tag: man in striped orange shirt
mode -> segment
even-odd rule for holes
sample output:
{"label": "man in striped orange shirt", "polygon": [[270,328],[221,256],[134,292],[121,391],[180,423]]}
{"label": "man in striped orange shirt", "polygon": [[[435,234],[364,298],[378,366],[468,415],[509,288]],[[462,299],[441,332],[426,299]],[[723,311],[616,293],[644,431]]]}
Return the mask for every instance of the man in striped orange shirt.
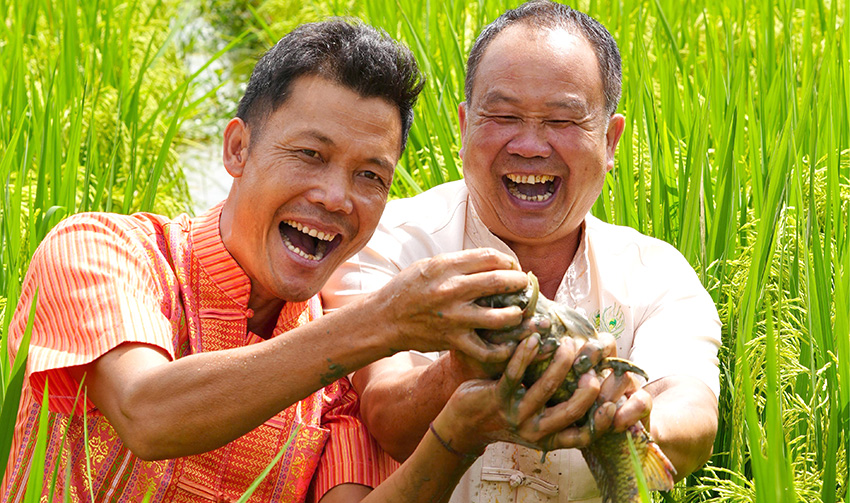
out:
{"label": "man in striped orange shirt", "polygon": [[[60,474],[54,498],[75,501],[165,501],[190,502],[229,501],[239,498],[286,444],[284,454],[252,494],[250,501],[357,501],[396,467],[375,444],[358,419],[356,395],[344,375],[404,348],[425,351],[457,349],[483,361],[504,361],[514,355],[502,381],[475,381],[457,392],[413,456],[367,498],[376,501],[429,501],[442,499],[486,443],[505,438],[524,441],[538,425],[533,417],[547,400],[546,390],[568,370],[571,355],[558,355],[550,377],[516,401],[517,378],[536,352],[538,339],[532,336],[518,346],[490,347],[475,336],[473,327],[496,329],[521,322],[519,308],[487,309],[471,304],[478,296],[524,288],[527,279],[511,258],[490,249],[463,252],[417,263],[380,291],[325,317],[317,293],[333,270],[365,244],[377,226],[412,119],[412,106],[423,84],[411,52],[369,27],[337,20],[302,26],[285,37],[258,62],[235,117],[225,129],[223,164],[234,180],[228,199],[198,218],[90,213],[67,218],[50,233],[34,255],[10,332],[10,348],[20,345],[32,302],[37,302],[20,413],[2,491],[3,501],[20,501],[29,477],[44,470],[43,499],[48,498],[53,472]],[[44,397],[48,406],[46,465],[31,467]],[[448,430],[465,442],[449,444],[437,432]],[[505,405],[515,408],[511,427],[502,412]],[[564,427],[555,417],[550,427],[553,433]]]}

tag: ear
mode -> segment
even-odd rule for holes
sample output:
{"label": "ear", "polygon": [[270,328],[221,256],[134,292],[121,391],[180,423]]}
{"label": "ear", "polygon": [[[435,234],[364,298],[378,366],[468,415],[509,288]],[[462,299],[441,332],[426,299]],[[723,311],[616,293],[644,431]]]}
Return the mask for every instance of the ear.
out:
{"label": "ear", "polygon": [[461,148],[459,152],[460,158],[463,159],[464,153],[465,144],[466,118],[466,102],[461,102],[458,107],[458,112],[459,124],[461,135]]}
{"label": "ear", "polygon": [[619,114],[615,114],[610,117],[606,137],[606,170],[609,171],[613,169],[614,165],[616,148],[624,130],[625,124],[625,119],[623,115]]}
{"label": "ear", "polygon": [[242,174],[247,161],[250,138],[250,133],[247,125],[242,119],[237,117],[230,120],[225,129],[223,137],[224,144],[223,151],[223,163],[228,173],[235,178],[239,178]]}

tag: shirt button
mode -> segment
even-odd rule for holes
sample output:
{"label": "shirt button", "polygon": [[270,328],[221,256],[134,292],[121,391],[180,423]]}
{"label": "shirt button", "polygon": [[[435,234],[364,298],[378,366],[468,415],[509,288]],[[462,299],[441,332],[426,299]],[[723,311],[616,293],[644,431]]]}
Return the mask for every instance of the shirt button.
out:
{"label": "shirt button", "polygon": [[516,488],[523,484],[524,480],[525,479],[523,475],[515,473],[515,474],[511,475],[510,479],[509,480],[509,486],[512,488]]}

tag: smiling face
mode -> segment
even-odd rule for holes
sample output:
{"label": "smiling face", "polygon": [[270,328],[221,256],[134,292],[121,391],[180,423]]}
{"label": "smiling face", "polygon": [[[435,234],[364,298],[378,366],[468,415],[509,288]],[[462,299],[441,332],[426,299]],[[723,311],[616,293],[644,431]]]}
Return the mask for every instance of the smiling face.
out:
{"label": "smiling face", "polygon": [[318,76],[303,76],[294,81],[288,98],[280,108],[268,116],[258,133],[239,119],[232,119],[225,132],[224,164],[235,180],[222,212],[221,231],[225,246],[252,280],[251,308],[266,302],[303,301],[318,292],[334,269],[366,244],[376,227],[386,202],[401,144],[401,123],[398,109],[382,98],[364,98],[352,90]]}
{"label": "smiling face", "polygon": [[475,208],[488,228],[513,248],[524,246],[556,246],[568,242],[576,243],[580,225],[601,190],[606,172],[613,167],[615,149],[624,125],[622,115],[606,115],[600,70],[593,48],[582,36],[563,29],[538,29],[519,23],[506,28],[487,47],[479,65],[470,102],[461,104],[459,112],[463,143],[461,152],[465,179]]}

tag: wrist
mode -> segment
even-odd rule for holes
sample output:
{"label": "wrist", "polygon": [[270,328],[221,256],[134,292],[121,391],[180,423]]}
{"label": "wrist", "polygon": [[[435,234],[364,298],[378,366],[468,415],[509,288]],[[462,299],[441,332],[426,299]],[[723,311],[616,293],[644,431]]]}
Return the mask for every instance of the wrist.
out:
{"label": "wrist", "polygon": [[[389,307],[392,299],[386,299],[384,288],[373,292],[361,298],[360,302],[349,304],[346,308],[351,307],[352,322],[363,325],[368,336],[372,339],[375,347],[379,348],[382,357],[389,357],[408,348],[403,341],[402,332],[395,322],[395,318]],[[364,317],[363,313],[371,313]]]}
{"label": "wrist", "polygon": [[444,367],[449,381],[455,384],[455,387],[461,383],[475,379],[489,379],[492,377],[490,372],[481,365],[471,361],[469,357],[457,350],[450,350],[441,357],[444,359]]}
{"label": "wrist", "polygon": [[450,423],[441,421],[439,416],[429,424],[429,429],[427,434],[431,436],[440,444],[442,449],[450,454],[464,464],[471,465],[477,458],[483,454],[486,444],[481,445],[468,441],[475,436],[466,434],[459,428],[460,424],[456,422]]}

